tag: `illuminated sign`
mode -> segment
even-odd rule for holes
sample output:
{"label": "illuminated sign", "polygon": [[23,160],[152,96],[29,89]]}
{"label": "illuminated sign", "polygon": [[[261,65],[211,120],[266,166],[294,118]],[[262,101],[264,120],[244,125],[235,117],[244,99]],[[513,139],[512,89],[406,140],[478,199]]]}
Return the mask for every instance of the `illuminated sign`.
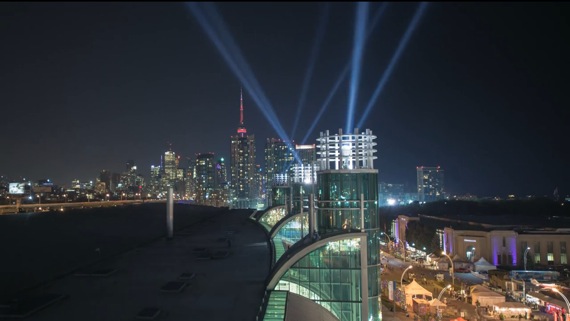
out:
{"label": "illuminated sign", "polygon": [[477,240],[468,239],[464,239],[464,242],[470,242],[475,243],[476,241]]}
{"label": "illuminated sign", "polygon": [[25,194],[26,187],[26,183],[22,183],[18,182],[20,183],[9,183],[9,194],[15,194],[20,195]]}

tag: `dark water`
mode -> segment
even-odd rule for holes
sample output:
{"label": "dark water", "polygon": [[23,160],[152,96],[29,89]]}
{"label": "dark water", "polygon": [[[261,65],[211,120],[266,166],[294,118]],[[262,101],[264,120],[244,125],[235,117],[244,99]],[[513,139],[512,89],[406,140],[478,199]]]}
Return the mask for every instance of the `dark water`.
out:
{"label": "dark water", "polygon": [[[83,267],[99,262],[158,239],[166,235],[166,204],[141,204],[106,208],[69,210],[62,212],[0,215],[0,301],[12,298],[49,281]],[[176,204],[174,208],[174,229],[178,230],[221,213],[226,210],[208,207]]]}

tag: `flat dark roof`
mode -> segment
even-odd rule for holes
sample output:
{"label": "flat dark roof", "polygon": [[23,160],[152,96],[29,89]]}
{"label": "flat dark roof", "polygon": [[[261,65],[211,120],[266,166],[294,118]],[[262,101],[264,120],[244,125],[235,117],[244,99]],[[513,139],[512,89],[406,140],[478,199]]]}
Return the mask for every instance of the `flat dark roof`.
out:
{"label": "flat dark roof", "polygon": [[[43,294],[62,294],[64,298],[31,314],[26,320],[133,320],[143,318],[177,320],[255,320],[264,292],[264,282],[269,272],[270,253],[266,235],[261,226],[248,218],[253,211],[204,208],[195,208],[182,215],[183,207],[175,207],[175,226],[183,221],[188,227],[177,229],[172,240],[168,240],[164,237],[166,226],[166,207],[162,206],[153,214],[139,208],[130,213],[131,209],[117,209],[112,215],[106,212],[74,214],[66,219],[75,223],[64,222],[59,218],[34,216],[28,227],[22,217],[2,225],[1,230],[13,225],[12,242],[1,247],[12,247],[11,253],[16,253],[18,249],[25,252],[25,257],[34,256],[29,252],[35,250],[36,259],[31,262],[12,262],[10,266],[3,269],[13,269],[18,263],[24,267],[13,272],[12,276],[17,279],[48,277],[52,276],[40,273],[36,276],[34,272],[46,268],[54,270],[55,259],[69,262],[75,251],[81,251],[84,247],[89,249],[89,255],[99,255],[92,244],[84,239],[98,239],[101,252],[111,252],[114,246],[121,247],[121,253],[101,259],[96,263],[87,265],[26,291],[13,291],[13,298],[4,297],[3,304],[15,304],[14,297],[22,301]],[[79,245],[53,252],[51,240],[42,243],[42,239],[50,240],[64,238],[58,244],[74,243]],[[147,239],[146,243],[130,250],[122,248],[133,239]],[[196,250],[209,253],[210,258],[200,260]],[[67,230],[74,227],[82,231],[82,236]],[[34,268],[26,268],[27,264],[36,264]],[[27,246],[18,247],[18,240]],[[149,314],[141,311],[161,312]],[[93,225],[89,229],[82,225]],[[75,267],[68,264],[67,269]]]}

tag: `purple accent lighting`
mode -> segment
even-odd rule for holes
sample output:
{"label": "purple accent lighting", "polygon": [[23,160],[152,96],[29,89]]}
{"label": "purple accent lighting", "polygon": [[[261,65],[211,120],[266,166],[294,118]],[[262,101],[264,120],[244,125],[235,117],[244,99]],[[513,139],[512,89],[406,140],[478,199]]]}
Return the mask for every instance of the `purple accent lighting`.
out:
{"label": "purple accent lighting", "polygon": [[498,261],[497,254],[498,256],[498,237],[496,236],[492,236],[491,240],[492,252],[492,261],[494,265],[498,265],[499,262]]}
{"label": "purple accent lighting", "polygon": [[516,239],[515,237],[511,237],[509,240],[509,250],[512,256],[512,263],[515,267],[516,266],[518,261],[517,258],[516,243]]}

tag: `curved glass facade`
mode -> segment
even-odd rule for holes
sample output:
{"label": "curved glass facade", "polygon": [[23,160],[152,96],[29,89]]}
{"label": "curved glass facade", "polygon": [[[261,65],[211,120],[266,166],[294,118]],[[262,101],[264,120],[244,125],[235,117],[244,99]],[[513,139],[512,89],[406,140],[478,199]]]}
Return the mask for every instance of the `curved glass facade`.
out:
{"label": "curved glass facade", "polygon": [[[367,169],[341,170],[330,170],[318,172],[319,193],[318,201],[317,222],[318,230],[321,235],[343,231],[362,230],[362,217],[364,221],[364,229],[367,234],[368,249],[367,251],[369,299],[369,313],[368,320],[381,320],[381,311],[378,301],[380,294],[380,253],[379,240],[382,236],[380,236],[377,199],[378,195],[377,170]],[[361,212],[360,200],[362,194],[364,201],[363,216]]]}
{"label": "curved glass facade", "polygon": [[286,207],[284,206],[278,206],[267,210],[258,220],[261,225],[266,228],[268,232],[282,219],[287,215]]}
{"label": "curved glass facade", "polygon": [[[329,311],[341,321],[378,321],[382,319],[380,304],[380,237],[378,211],[378,171],[373,168],[375,148],[375,137],[369,129],[362,133],[344,134],[339,128],[339,134],[331,135],[328,130],[317,139],[319,151],[316,197],[316,203],[305,202],[305,196],[314,193],[313,185],[309,190],[299,184],[292,184],[288,199],[284,190],[282,194],[285,203],[299,211],[304,211],[307,203],[307,210],[310,214],[295,222],[279,222],[283,227],[277,227],[272,233],[276,251],[282,246],[282,253],[276,255],[277,259],[281,258],[274,267],[273,276],[269,279],[268,290],[290,291],[314,301]],[[306,237],[290,248],[287,240],[301,239],[305,235],[304,224],[309,222],[315,233],[311,230],[307,231],[312,237]],[[265,226],[271,226],[270,216],[264,215],[260,221]],[[316,211],[309,211],[315,205]],[[282,256],[287,254],[287,260]]]}
{"label": "curved glass facade", "polygon": [[309,233],[308,213],[301,213],[293,216],[275,226],[277,230],[274,234],[273,239],[273,243],[275,247],[275,264],[288,248],[300,240]]}
{"label": "curved glass facade", "polygon": [[273,290],[286,290],[304,296],[318,303],[336,316],[340,321],[360,321],[362,300],[361,295],[361,277],[360,238],[348,238],[329,242],[305,255],[286,271]]}

